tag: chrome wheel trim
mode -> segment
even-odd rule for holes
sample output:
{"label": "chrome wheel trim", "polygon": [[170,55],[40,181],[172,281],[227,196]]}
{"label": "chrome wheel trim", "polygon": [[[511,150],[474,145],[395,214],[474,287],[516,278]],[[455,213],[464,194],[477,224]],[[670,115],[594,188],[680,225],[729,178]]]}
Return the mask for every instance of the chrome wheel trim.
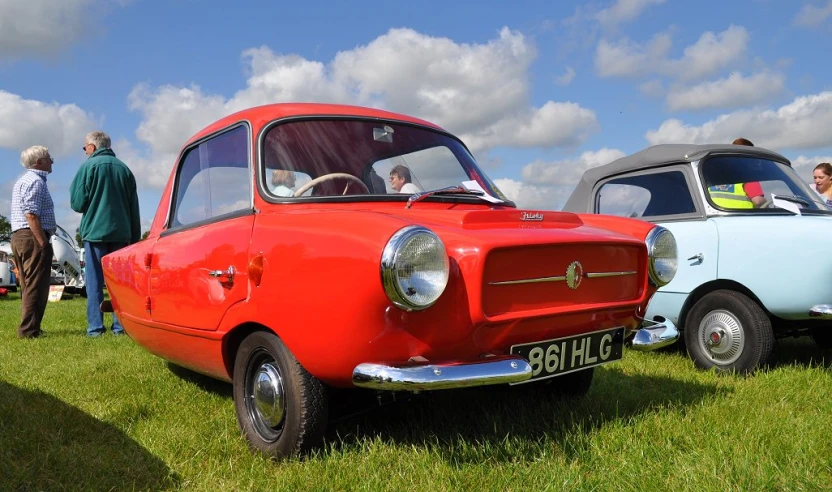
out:
{"label": "chrome wheel trim", "polygon": [[259,435],[266,441],[276,441],[282,433],[286,407],[286,399],[282,376],[273,358],[266,351],[258,351],[251,359],[247,376],[246,393],[246,405],[251,423]]}
{"label": "chrome wheel trim", "polygon": [[718,365],[730,365],[737,361],[743,352],[745,341],[743,326],[739,319],[730,311],[719,309],[707,313],[699,324],[698,331],[698,345],[704,355],[714,363]]}

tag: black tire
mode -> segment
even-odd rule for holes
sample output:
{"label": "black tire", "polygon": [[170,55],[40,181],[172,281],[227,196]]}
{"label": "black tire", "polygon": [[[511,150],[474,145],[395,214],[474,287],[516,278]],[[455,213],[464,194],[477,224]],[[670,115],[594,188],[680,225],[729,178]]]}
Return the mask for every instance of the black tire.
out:
{"label": "black tire", "polygon": [[811,332],[811,336],[814,341],[820,348],[827,349],[832,349],[832,327],[823,327],[821,328],[814,328]]}
{"label": "black tire", "polygon": [[81,288],[80,287],[79,293],[82,298],[87,298],[87,293],[86,286],[85,286]]}
{"label": "black tire", "polygon": [[774,344],[774,335],[770,319],[757,303],[740,293],[730,290],[717,290],[706,295],[697,301],[686,317],[683,333],[688,353],[696,366],[702,369],[714,368],[721,372],[749,373],[766,364],[772,352]]}
{"label": "black tire", "polygon": [[[322,443],[328,417],[328,402],[326,389],[323,384],[307,372],[298,362],[277,336],[272,333],[263,331],[253,333],[244,339],[237,352],[233,377],[233,393],[236,413],[239,425],[251,448],[276,459],[280,459],[306,454]],[[261,383],[259,391],[255,392],[255,381],[259,379]]]}
{"label": "black tire", "polygon": [[583,397],[587,394],[593,381],[595,368],[594,367],[555,377],[549,380],[549,387],[559,396],[568,399],[574,399]]}

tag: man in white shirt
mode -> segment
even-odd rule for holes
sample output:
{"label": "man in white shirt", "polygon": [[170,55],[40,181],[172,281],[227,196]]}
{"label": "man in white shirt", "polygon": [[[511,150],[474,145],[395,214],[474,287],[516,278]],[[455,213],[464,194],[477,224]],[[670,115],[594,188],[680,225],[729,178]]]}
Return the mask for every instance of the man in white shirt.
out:
{"label": "man in white shirt", "polygon": [[390,175],[389,177],[392,188],[399,193],[409,194],[420,193],[422,190],[417,186],[411,182],[411,174],[409,168],[403,165],[397,165],[390,170]]}

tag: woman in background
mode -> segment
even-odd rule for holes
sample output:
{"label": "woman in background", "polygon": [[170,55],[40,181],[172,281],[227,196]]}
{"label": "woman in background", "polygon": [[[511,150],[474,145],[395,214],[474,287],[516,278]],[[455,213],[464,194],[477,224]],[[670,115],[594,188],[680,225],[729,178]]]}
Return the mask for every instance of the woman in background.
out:
{"label": "woman in background", "polygon": [[286,197],[292,197],[295,192],[291,189],[295,186],[296,180],[295,173],[292,171],[279,169],[273,172],[272,177],[273,193],[279,196]]}
{"label": "woman in background", "polygon": [[828,163],[820,163],[814,168],[813,177],[816,192],[822,197],[827,206],[832,207],[832,164]]}

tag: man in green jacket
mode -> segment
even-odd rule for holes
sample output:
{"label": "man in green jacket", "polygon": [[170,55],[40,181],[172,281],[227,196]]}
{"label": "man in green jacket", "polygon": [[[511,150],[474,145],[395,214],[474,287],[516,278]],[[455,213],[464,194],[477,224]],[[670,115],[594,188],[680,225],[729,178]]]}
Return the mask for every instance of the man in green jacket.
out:
{"label": "man in green jacket", "polygon": [[[105,132],[93,131],[86,136],[83,149],[88,158],[80,167],[70,186],[71,209],[82,214],[80,233],[85,249],[85,275],[87,295],[87,336],[97,337],[106,332],[100,307],[103,297],[104,282],[101,261],[102,257],[140,239],[140,223],[139,206],[135,179],[129,168],[117,158],[110,147],[111,139]],[[114,335],[123,335],[123,328],[114,314],[111,328]]]}

